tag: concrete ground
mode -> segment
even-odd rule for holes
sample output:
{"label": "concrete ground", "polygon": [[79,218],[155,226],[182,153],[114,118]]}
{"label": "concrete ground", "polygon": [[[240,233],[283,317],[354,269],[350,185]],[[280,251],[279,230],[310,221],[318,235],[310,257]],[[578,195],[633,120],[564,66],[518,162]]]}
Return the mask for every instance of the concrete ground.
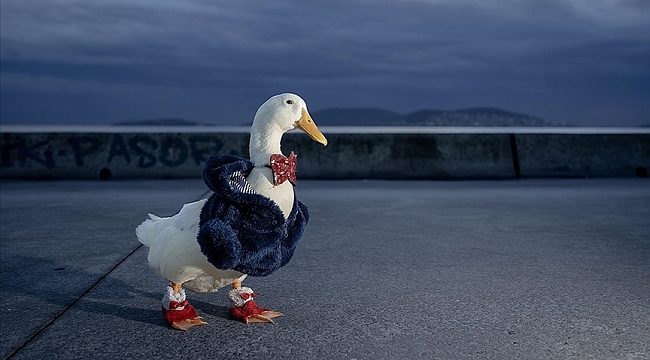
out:
{"label": "concrete ground", "polygon": [[650,181],[642,179],[541,180],[469,181],[298,181],[298,197],[310,207],[312,219],[291,263],[270,276],[244,282],[260,293],[258,304],[285,313],[275,324],[245,324],[229,319],[226,290],[211,294],[187,294],[191,302],[209,324],[184,333],[167,327],[160,312],[160,301],[166,283],[147,268],[147,248],[140,247],[133,230],[150,213],[170,216],[184,203],[199,199],[206,189],[200,180],[72,181],[0,181],[1,358],[24,359],[238,358],[331,359],[478,358],[501,359],[649,359],[650,355]]}

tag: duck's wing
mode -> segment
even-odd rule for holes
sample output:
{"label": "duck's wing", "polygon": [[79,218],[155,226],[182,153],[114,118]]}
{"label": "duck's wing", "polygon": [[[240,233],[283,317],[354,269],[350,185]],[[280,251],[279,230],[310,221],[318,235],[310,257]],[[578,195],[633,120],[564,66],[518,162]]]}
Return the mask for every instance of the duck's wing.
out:
{"label": "duck's wing", "polygon": [[173,228],[182,231],[188,231],[196,234],[198,231],[199,218],[202,207],[205,203],[207,199],[203,199],[192,203],[185,204],[176,215],[169,217],[160,217],[153,214],[148,214],[149,218],[139,225],[136,229],[136,234],[140,242],[150,247],[156,240],[166,229]]}
{"label": "duck's wing", "polygon": [[202,199],[193,203],[184,204],[180,211],[173,218],[173,226],[178,229],[182,231],[188,231],[194,234],[198,233],[198,227],[200,216],[201,210],[207,199]]}

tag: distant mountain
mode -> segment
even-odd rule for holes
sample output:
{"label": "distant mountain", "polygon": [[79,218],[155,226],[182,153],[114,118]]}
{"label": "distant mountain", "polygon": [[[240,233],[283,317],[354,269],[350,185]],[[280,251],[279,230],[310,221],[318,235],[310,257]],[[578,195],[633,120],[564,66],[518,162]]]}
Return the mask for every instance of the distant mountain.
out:
{"label": "distant mountain", "polygon": [[158,118],[154,119],[143,119],[123,121],[114,123],[114,125],[139,126],[193,126],[206,125],[200,123],[180,118]]}
{"label": "distant mountain", "polygon": [[496,108],[483,107],[481,108],[471,108],[451,111],[429,110],[422,110],[406,115],[404,125],[431,126],[495,126],[499,127],[518,126],[532,126],[536,127],[559,126],[567,126],[566,124],[559,122],[547,120],[525,114],[511,112]]}
{"label": "distant mountain", "polygon": [[551,121],[524,114],[511,112],[497,108],[481,107],[464,109],[447,111],[441,110],[420,110],[404,115],[382,109],[371,108],[367,109],[361,108],[344,109],[340,108],[331,108],[313,112],[312,116],[318,125],[341,126],[489,126],[497,126],[501,127],[514,126],[534,126],[538,127],[551,126],[568,126],[559,122]]}
{"label": "distant mountain", "polygon": [[[482,107],[447,111],[434,109],[417,111],[404,115],[388,110],[376,108],[329,108],[313,112],[312,117],[319,126],[457,126],[461,127],[472,126],[500,127],[517,126],[521,127],[532,126],[537,127],[560,126],[568,126],[562,123],[551,121],[525,114],[511,112],[496,108]],[[141,119],[117,122],[113,125],[162,126],[208,126],[213,124],[205,124],[180,118],[156,118],[154,119]],[[241,125],[250,126],[250,122]]]}

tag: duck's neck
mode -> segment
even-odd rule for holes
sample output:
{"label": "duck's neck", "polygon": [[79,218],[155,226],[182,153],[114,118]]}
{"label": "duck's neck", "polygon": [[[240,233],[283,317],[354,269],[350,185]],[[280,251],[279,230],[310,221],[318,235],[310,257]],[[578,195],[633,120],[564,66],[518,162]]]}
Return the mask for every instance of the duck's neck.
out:
{"label": "duck's neck", "polygon": [[254,123],[252,127],[251,132],[249,147],[250,160],[254,163],[255,166],[264,166],[270,164],[270,156],[274,154],[281,154],[281,141],[284,131],[273,124],[266,124],[261,126]]}

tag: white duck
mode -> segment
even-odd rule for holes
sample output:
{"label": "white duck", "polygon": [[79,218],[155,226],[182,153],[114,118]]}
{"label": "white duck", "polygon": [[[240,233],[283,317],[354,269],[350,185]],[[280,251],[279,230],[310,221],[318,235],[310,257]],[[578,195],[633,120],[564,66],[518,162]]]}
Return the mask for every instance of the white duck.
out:
{"label": "white duck", "polygon": [[[222,287],[232,284],[233,288],[239,288],[247,275],[233,270],[220,270],[213,266],[202,252],[197,241],[200,214],[206,199],[183,205],[179,213],[171,217],[164,218],[149,214],[150,219],[144,221],[136,230],[137,238],[149,248],[148,260],[151,268],[164,278],[171,282],[171,295],[184,298],[181,286],[195,292],[213,292]],[[275,186],[273,172],[269,166],[271,155],[281,153],[281,139],[284,133],[295,128],[303,130],[314,140],[326,146],[328,142],[315,124],[308,112],[305,100],[294,94],[286,93],[271,97],[260,107],[255,115],[251,130],[249,153],[254,166],[246,180],[255,192],[271,199],[278,205],[286,219],[292,211],[294,198],[293,185],[288,181]],[[169,321],[174,328],[185,330],[193,326],[206,324],[194,312],[191,318],[180,321]],[[282,315],[275,312],[269,312],[268,319]],[[163,304],[163,314],[169,308],[169,304]]]}

